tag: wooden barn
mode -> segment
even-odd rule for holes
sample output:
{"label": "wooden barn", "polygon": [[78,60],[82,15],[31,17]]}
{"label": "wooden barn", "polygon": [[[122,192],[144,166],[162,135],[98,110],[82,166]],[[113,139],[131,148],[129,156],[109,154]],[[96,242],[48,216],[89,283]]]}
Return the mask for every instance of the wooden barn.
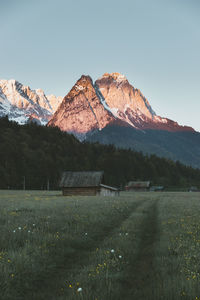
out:
{"label": "wooden barn", "polygon": [[116,188],[108,186],[103,184],[104,182],[104,172],[102,171],[88,171],[78,172],[66,171],[68,172],[63,172],[60,183],[61,190],[62,188],[63,195],[67,196],[74,195],[81,195],[92,196],[96,195],[107,196],[118,196],[120,191]]}
{"label": "wooden barn", "polygon": [[125,190],[128,191],[149,191],[150,187],[150,181],[129,181],[127,185],[126,187],[125,185]]}

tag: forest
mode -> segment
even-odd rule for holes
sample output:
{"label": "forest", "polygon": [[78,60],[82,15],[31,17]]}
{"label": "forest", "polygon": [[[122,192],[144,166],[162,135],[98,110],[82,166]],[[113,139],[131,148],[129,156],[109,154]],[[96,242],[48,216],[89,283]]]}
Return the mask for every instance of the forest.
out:
{"label": "forest", "polygon": [[59,182],[62,171],[103,170],[105,175],[105,184],[111,185],[123,189],[127,182],[131,180],[150,180],[153,185],[162,185],[166,187],[182,187],[199,186],[200,180],[200,169],[195,169],[189,166],[184,165],[178,161],[175,162],[165,158],[160,158],[155,155],[144,155],[143,153],[128,149],[119,149],[112,145],[102,145],[98,143],[80,142],[72,135],[62,131],[56,127],[40,126],[34,123],[30,123],[25,125],[20,125],[13,121],[9,121],[7,117],[0,118],[0,189],[48,189],[53,190],[59,188]]}

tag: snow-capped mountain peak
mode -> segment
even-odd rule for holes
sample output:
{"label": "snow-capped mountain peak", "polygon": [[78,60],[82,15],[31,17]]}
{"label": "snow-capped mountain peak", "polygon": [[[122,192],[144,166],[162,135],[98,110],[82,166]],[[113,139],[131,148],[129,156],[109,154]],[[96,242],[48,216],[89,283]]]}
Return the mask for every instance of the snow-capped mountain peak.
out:
{"label": "snow-capped mountain peak", "polygon": [[132,86],[124,75],[116,73],[106,73],[93,83],[92,78],[87,75],[82,75],[69,92],[64,98],[51,95],[46,96],[42,89],[32,89],[28,86],[26,86],[14,79],[8,80],[0,80],[0,117],[7,115],[10,120],[14,120],[21,124],[25,124],[31,120],[43,125],[48,124],[50,126],[58,126],[61,130],[70,132],[76,135],[81,140],[85,139],[87,135],[111,125],[131,127],[137,129],[155,129],[173,131],[193,131],[193,128],[178,125],[177,123],[168,119],[156,115],[151,106],[140,90]]}
{"label": "snow-capped mountain peak", "polygon": [[6,80],[1,79],[0,82],[0,116],[8,115],[9,120],[14,120],[21,124],[27,123],[29,119],[34,120],[41,124],[46,124],[61,102],[62,98],[60,97],[56,98],[56,102],[54,98],[54,102],[51,106],[51,99],[48,99],[42,89],[31,90],[30,86],[25,86],[14,79]]}

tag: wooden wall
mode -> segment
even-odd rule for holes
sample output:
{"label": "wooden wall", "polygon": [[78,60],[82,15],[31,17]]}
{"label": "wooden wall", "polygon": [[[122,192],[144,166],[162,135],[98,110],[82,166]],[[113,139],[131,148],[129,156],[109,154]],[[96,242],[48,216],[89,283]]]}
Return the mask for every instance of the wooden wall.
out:
{"label": "wooden wall", "polygon": [[118,196],[119,194],[119,192],[118,191],[114,191],[103,187],[68,187],[70,188],[64,187],[66,188],[62,188],[63,195],[66,196],[78,195],[87,196],[93,196],[97,195],[104,196]]}
{"label": "wooden wall", "polygon": [[64,187],[66,188],[62,188],[63,195],[65,196],[80,195],[91,196],[95,196],[97,193],[99,189],[98,187],[68,187],[70,188]]}
{"label": "wooden wall", "polygon": [[135,192],[142,192],[149,191],[149,188],[144,188],[146,187],[142,188],[130,188],[126,191]]}

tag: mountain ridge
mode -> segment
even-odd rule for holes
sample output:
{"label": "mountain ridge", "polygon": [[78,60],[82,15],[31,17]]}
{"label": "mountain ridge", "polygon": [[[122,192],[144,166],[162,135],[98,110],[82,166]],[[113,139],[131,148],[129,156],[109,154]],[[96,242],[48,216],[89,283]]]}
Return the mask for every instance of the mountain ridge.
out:
{"label": "mountain ridge", "polygon": [[192,127],[179,125],[178,123],[169,119],[158,116],[140,90],[132,86],[128,81],[125,76],[118,73],[106,73],[94,82],[90,76],[84,75],[78,80],[67,95],[63,99],[52,95],[46,96],[42,89],[32,90],[28,87],[24,86],[15,80],[6,81],[0,80],[0,117],[7,115],[10,120],[16,121],[20,124],[25,124],[31,121],[40,124],[49,126],[58,127],[62,130],[72,134],[81,141],[96,142],[104,144],[113,144],[119,148],[130,148],[148,154],[155,154],[159,156],[181,161],[186,164],[195,167],[200,168],[200,133],[196,132]]}

